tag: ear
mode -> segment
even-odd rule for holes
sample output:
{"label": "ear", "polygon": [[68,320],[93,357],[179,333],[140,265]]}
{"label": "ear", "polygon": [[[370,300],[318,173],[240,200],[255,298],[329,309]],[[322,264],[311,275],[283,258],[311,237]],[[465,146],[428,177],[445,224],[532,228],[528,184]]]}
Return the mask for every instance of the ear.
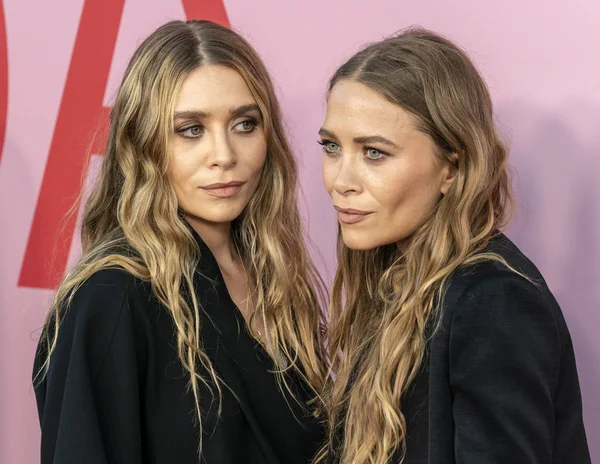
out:
{"label": "ear", "polygon": [[450,155],[451,161],[447,161],[442,171],[442,182],[440,187],[440,191],[443,196],[447,194],[455,179],[457,175],[458,171],[458,154],[454,153]]}

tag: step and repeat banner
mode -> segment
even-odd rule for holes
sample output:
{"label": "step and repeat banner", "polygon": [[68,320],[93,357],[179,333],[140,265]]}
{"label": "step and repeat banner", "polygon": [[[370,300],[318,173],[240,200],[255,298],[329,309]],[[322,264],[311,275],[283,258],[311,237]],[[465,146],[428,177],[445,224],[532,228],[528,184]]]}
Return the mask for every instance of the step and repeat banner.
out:
{"label": "step and repeat banner", "polygon": [[448,2],[440,0],[305,0],[298,2],[273,0],[0,0],[0,463],[38,463],[39,431],[31,382],[32,359],[41,323],[56,284],[78,255],[77,215],[65,221],[83,180],[91,178],[102,157],[102,138],[92,145],[92,162],[87,162],[92,133],[100,132],[127,62],[142,39],[162,23],[176,18],[210,19],[233,28],[245,35],[262,55],[275,80],[285,114],[287,128],[301,165],[302,207],[315,258],[326,279],[330,279],[335,267],[335,218],[321,181],[321,151],[315,140],[324,115],[324,97],[328,77],[343,60],[364,44],[411,25],[422,25],[453,38],[467,50],[483,72],[492,91],[498,123],[511,148],[520,211],[508,233],[540,268],[561,304],[574,341],[584,398],[584,413],[593,456],[600,460],[600,336],[600,81],[600,3],[591,1],[522,0]]}

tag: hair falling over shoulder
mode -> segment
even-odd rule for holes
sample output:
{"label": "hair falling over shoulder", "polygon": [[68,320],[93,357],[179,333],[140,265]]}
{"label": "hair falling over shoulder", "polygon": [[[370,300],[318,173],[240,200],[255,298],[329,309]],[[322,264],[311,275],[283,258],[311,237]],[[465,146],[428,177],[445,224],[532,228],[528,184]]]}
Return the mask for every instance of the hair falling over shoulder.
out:
{"label": "hair falling over shoulder", "polygon": [[167,146],[173,131],[173,111],[179,89],[189,73],[203,64],[217,64],[233,68],[243,77],[260,107],[267,137],[267,158],[258,190],[243,213],[233,224],[232,232],[248,275],[248,280],[256,305],[254,316],[265,319],[273,359],[277,367],[282,388],[287,387],[285,371],[291,369],[300,374],[312,388],[316,399],[324,387],[325,377],[321,311],[322,285],[298,232],[302,227],[297,207],[297,166],[284,132],[279,107],[270,77],[261,59],[245,39],[231,30],[207,21],[173,21],[157,29],[138,48],[128,66],[110,115],[110,130],[99,180],[85,206],[81,229],[82,258],[62,280],[47,315],[42,336],[48,355],[40,376],[44,375],[52,358],[64,313],[69,307],[76,291],[97,271],[108,268],[121,268],[138,278],[152,283],[153,292],[171,315],[176,326],[179,357],[190,378],[189,386],[196,398],[198,420],[201,415],[198,399],[199,383],[204,382],[219,399],[222,383],[201,346],[199,309],[195,294],[193,277],[200,259],[200,251],[178,208],[177,199],[167,177]]}
{"label": "hair falling over shoulder", "polygon": [[[394,452],[404,449],[407,430],[402,408],[403,397],[422,365],[428,334],[427,327],[438,322],[438,313],[449,277],[458,267],[486,259],[502,259],[497,256],[478,253],[511,215],[512,193],[507,164],[507,151],[495,128],[489,92],[480,74],[464,52],[447,39],[424,29],[410,29],[362,49],[340,67],[330,81],[330,90],[340,80],[352,80],[366,85],[413,115],[419,128],[434,140],[439,158],[456,166],[457,175],[448,193],[442,197],[431,216],[416,232],[402,249],[394,244],[367,251],[352,250],[345,246],[338,234],[338,267],[332,291],[330,331],[328,341],[335,382],[329,384],[325,398],[328,408],[330,431],[329,441],[317,460],[324,463],[335,448],[338,461],[345,464],[385,464]],[[339,424],[344,424],[343,433],[339,435]]]}

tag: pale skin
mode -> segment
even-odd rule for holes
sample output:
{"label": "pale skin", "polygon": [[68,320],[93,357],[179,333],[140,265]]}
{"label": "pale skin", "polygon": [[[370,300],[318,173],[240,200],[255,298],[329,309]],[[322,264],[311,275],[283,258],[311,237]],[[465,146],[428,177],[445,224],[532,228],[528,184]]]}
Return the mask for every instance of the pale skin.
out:
{"label": "pale skin", "polygon": [[325,186],[336,208],[344,242],[350,249],[367,250],[393,243],[403,245],[428,218],[443,195],[447,193],[456,175],[456,168],[436,155],[436,148],[431,138],[417,127],[415,118],[408,112],[365,85],[354,81],[342,80],[334,85],[328,98],[326,118],[319,133],[324,152],[323,175]]}
{"label": "pale skin", "polygon": [[[266,158],[267,144],[261,113],[246,83],[237,71],[220,65],[203,65],[190,73],[184,82],[176,101],[174,119],[175,134],[171,137],[169,179],[188,221],[206,244],[216,259],[231,298],[248,323],[254,310],[248,286],[246,273],[231,237],[231,223],[242,213],[257,189]],[[264,335],[264,321],[259,316],[253,319],[253,331]]]}

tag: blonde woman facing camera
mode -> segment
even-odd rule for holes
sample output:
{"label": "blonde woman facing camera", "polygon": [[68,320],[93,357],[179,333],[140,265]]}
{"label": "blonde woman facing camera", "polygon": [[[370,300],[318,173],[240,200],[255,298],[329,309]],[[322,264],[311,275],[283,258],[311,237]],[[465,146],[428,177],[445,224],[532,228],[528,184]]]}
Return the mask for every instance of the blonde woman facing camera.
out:
{"label": "blonde woman facing camera", "polygon": [[219,463],[307,463],[314,454],[324,434],[307,404],[324,385],[317,279],[298,232],[301,228],[296,202],[296,165],[283,132],[279,108],[267,71],[255,51],[237,33],[208,21],[172,22],[152,33],[141,45],[130,62],[111,113],[110,132],[99,182],[85,209],[82,228],[83,257],[61,283],[46,321],[36,358],[35,383],[42,433],[41,463],[73,464],[110,463]]}
{"label": "blonde woman facing camera", "polygon": [[320,134],[324,152],[323,171],[325,184],[337,212],[340,230],[338,268],[333,287],[330,344],[335,380],[326,398],[329,403],[330,439],[320,460],[348,464],[418,463],[439,464],[579,464],[590,462],[583,423],[581,399],[571,339],[559,307],[535,266],[500,231],[511,212],[512,194],[507,169],[507,153],[494,126],[491,101],[485,83],[466,55],[448,40],[425,30],[413,29],[367,47],[348,60],[331,79],[327,102],[327,113]]}

